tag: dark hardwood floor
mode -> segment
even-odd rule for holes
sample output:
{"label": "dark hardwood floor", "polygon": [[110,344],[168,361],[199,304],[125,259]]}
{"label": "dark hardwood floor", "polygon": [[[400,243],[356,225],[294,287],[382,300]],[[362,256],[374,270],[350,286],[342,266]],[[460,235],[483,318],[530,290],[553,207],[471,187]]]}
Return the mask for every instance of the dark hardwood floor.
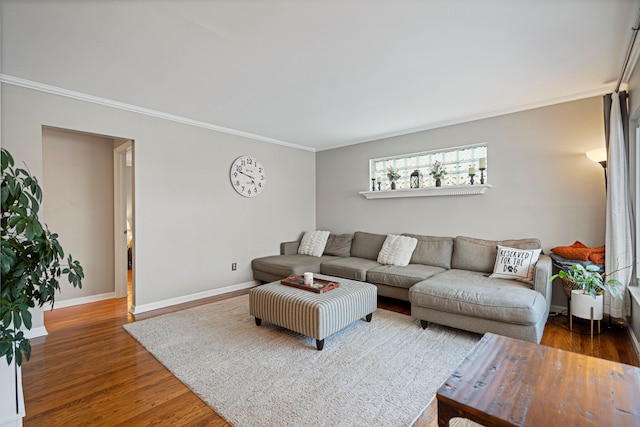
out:
{"label": "dark hardwood floor", "polygon": [[[45,324],[49,332],[49,336],[33,339],[31,360],[23,365],[23,379],[26,409],[25,426],[85,426],[89,425],[112,426],[118,425],[137,426],[155,425],[186,426],[224,426],[229,425],[177,379],[140,345],[123,330],[122,325],[135,320],[127,311],[127,298],[122,298],[45,312]],[[574,325],[574,333],[569,332],[566,317],[556,317],[547,323],[542,344],[633,365],[640,366],[626,330],[618,328],[607,328],[603,322],[603,333],[592,340],[588,334],[588,325]],[[232,293],[136,316],[138,320],[247,293],[247,290]],[[379,307],[409,315],[409,303],[379,297]],[[414,425],[419,427],[437,426],[435,402],[427,408]]]}

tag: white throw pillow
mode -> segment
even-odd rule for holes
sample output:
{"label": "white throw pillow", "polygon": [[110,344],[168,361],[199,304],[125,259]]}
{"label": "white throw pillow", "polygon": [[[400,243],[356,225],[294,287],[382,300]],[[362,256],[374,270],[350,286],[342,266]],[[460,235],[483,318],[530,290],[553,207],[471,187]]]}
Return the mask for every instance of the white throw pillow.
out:
{"label": "white throw pillow", "polygon": [[535,267],[542,249],[532,249],[526,250],[507,247],[498,245],[497,255],[493,272],[489,277],[496,278],[509,279],[518,280],[529,284],[533,284]]}
{"label": "white throw pillow", "polygon": [[298,249],[298,254],[309,255],[319,257],[323,254],[330,232],[326,231],[314,230],[316,231],[311,231],[305,232]]}
{"label": "white throw pillow", "polygon": [[401,266],[405,266],[409,264],[413,252],[417,245],[418,240],[412,237],[396,235],[388,235],[378,255],[377,262],[383,264]]}

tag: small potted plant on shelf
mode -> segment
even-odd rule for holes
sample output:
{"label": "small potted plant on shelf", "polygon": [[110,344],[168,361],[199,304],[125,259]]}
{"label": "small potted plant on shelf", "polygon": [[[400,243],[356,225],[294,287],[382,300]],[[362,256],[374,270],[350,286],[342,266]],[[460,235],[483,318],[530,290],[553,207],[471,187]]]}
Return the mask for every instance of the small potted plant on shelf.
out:
{"label": "small potted plant on shelf", "polygon": [[391,183],[390,186],[392,191],[396,189],[396,180],[400,179],[401,176],[398,171],[391,166],[390,165],[387,169],[387,176]]}
{"label": "small potted plant on shelf", "polygon": [[431,168],[430,175],[434,178],[436,183],[436,187],[440,187],[442,185],[441,180],[447,173],[445,169],[439,161],[435,161],[432,166]]}
{"label": "small potted plant on shelf", "polygon": [[561,271],[548,279],[551,281],[558,277],[563,280],[563,285],[566,290],[570,291],[570,305],[571,315],[586,319],[591,319],[591,309],[593,306],[593,320],[601,320],[603,317],[603,294],[604,290],[609,291],[613,297],[622,297],[621,289],[624,287],[620,281],[613,279],[605,281],[599,267],[595,265],[587,265],[586,267],[580,264],[574,264],[570,269]]}

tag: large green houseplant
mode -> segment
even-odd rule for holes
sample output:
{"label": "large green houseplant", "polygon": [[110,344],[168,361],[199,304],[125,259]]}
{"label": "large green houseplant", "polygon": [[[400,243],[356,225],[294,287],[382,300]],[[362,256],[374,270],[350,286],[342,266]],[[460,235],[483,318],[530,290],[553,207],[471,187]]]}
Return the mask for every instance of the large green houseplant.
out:
{"label": "large green houseplant", "polygon": [[42,191],[37,179],[25,169],[14,167],[14,159],[7,150],[1,148],[1,171],[2,175],[1,194],[1,267],[2,281],[0,295],[0,357],[5,357],[8,364],[14,360],[19,367],[24,359],[29,360],[31,349],[30,343],[20,328],[32,329],[32,316],[30,309],[55,300],[55,292],[60,289],[59,279],[62,274],[67,275],[69,282],[75,287],[81,287],[81,281],[84,275],[81,265],[68,254],[66,267],[60,263],[64,258],[64,252],[58,241],[58,235],[49,231],[39,220],[38,215],[42,198]]}

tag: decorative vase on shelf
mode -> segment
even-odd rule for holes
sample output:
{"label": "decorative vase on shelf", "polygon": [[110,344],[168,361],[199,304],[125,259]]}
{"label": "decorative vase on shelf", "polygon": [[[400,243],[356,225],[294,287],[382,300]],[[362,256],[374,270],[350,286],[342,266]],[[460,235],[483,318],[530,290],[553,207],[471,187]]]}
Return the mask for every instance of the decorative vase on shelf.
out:
{"label": "decorative vase on shelf", "polygon": [[396,189],[396,185],[395,181],[391,181],[391,182],[390,186],[391,190],[395,190]]}
{"label": "decorative vase on shelf", "polygon": [[437,187],[441,187],[442,183],[441,185],[441,180],[440,178],[436,178],[435,186]]}

